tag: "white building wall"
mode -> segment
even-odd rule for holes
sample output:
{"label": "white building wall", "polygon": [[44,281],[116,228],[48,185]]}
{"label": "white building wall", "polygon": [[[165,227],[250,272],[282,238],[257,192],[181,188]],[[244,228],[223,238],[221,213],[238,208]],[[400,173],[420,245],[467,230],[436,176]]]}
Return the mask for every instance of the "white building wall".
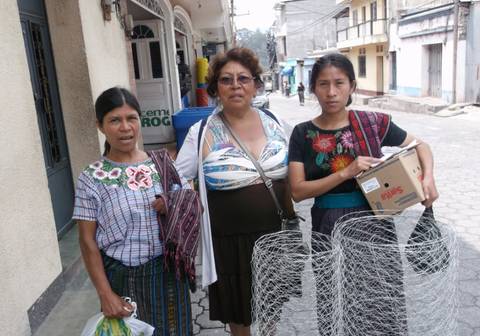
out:
{"label": "white building wall", "polygon": [[0,306],[4,308],[1,319],[2,334],[17,336],[30,335],[27,312],[32,305],[45,290],[62,272],[55,228],[53,213],[47,181],[45,166],[35,107],[32,98],[32,89],[16,0],[2,0],[0,4],[0,21],[3,25],[0,49],[2,56],[0,62],[0,100],[2,104],[2,118],[4,125],[0,138],[2,145],[2,159],[0,165],[0,173],[3,177],[0,195],[0,236],[2,241],[0,245],[0,291],[1,295]]}
{"label": "white building wall", "polygon": [[[104,90],[114,86],[119,86],[130,89],[129,76],[129,72],[124,34],[125,34],[113,12],[111,21],[104,21],[102,11],[98,10],[96,0],[81,0],[79,4],[83,30],[86,57],[92,95],[94,101]],[[99,147],[103,149],[105,138],[102,133],[98,130]]]}
{"label": "white building wall", "polygon": [[[442,100],[448,102],[452,102],[453,69],[453,32],[423,35],[409,38],[401,39],[401,45],[395,47],[397,52],[397,93],[401,95],[406,95],[416,97],[421,97],[428,96],[428,69],[429,65],[428,46],[432,44],[442,44]],[[465,99],[465,64],[466,41],[458,41],[457,56],[457,102],[463,102]]]}

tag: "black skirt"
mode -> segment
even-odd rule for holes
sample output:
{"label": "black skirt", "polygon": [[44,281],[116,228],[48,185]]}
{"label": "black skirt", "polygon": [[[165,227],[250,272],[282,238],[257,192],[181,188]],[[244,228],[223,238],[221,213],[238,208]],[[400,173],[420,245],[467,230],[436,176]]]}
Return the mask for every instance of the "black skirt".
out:
{"label": "black skirt", "polygon": [[[215,262],[218,280],[209,287],[209,295],[210,319],[228,323],[242,324],[248,327],[252,322],[251,304],[252,292],[252,278],[251,261],[254,244],[263,235],[279,231],[281,227],[279,216],[273,200],[264,183],[234,190],[224,191],[208,190],[208,200]],[[274,189],[281,205],[287,216],[293,215],[293,207],[286,179],[282,181],[274,181]]]}

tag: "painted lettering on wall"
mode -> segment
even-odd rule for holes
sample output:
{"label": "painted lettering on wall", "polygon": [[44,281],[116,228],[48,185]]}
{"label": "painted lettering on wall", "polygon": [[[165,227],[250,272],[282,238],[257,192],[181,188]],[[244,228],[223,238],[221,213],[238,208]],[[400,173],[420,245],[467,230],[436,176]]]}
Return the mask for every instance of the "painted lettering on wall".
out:
{"label": "painted lettering on wall", "polygon": [[164,126],[169,126],[171,125],[171,121],[170,117],[169,110],[161,109],[157,110],[154,110],[142,111],[142,127],[158,127],[163,125]]}
{"label": "painted lettering on wall", "polygon": [[388,190],[384,193],[381,196],[382,200],[391,199],[395,195],[404,193],[400,185],[399,187],[395,187]]}

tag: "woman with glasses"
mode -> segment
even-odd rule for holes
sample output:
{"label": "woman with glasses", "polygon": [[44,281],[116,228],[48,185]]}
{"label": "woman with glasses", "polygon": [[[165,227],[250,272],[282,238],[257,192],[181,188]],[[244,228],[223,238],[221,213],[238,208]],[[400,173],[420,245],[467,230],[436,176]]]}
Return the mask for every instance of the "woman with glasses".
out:
{"label": "woman with glasses", "polygon": [[203,257],[203,285],[209,285],[210,319],[228,323],[234,336],[250,335],[252,286],[251,258],[255,241],[263,235],[280,230],[280,219],[271,196],[253,163],[227,130],[219,115],[223,115],[266,173],[267,177],[273,181],[273,187],[286,216],[293,216],[293,206],[286,180],[288,161],[288,141],[281,122],[272,114],[251,107],[251,102],[258,87],[264,86],[260,76],[262,72],[258,59],[251,50],[241,47],[232,49],[214,59],[210,65],[206,79],[208,85],[207,92],[216,102],[216,108],[203,127],[201,122],[192,126],[178,155],[177,163],[187,179],[199,178],[200,199],[204,207],[202,233]]}

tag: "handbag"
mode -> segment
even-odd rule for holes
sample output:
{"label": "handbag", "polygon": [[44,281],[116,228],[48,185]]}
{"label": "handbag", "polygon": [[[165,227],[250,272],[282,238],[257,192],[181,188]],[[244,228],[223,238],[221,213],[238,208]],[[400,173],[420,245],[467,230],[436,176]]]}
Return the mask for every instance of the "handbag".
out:
{"label": "handbag", "polygon": [[415,272],[421,274],[433,274],[447,268],[450,263],[450,253],[442,237],[441,231],[436,222],[433,213],[433,207],[425,209],[410,236],[407,242],[405,249],[407,259]]}
{"label": "handbag", "polygon": [[[300,230],[300,220],[305,221],[303,217],[299,215],[299,213],[295,211],[293,217],[289,218],[284,218],[284,213],[273,189],[273,184],[271,180],[267,177],[264,171],[261,167],[258,162],[241,140],[225,117],[222,112],[218,114],[219,116],[226,127],[242,149],[247,155],[255,166],[257,170],[262,178],[266,187],[270,194],[274,202],[277,209],[277,212],[280,218],[282,231],[287,230]],[[291,203],[291,197],[290,200]]]}

